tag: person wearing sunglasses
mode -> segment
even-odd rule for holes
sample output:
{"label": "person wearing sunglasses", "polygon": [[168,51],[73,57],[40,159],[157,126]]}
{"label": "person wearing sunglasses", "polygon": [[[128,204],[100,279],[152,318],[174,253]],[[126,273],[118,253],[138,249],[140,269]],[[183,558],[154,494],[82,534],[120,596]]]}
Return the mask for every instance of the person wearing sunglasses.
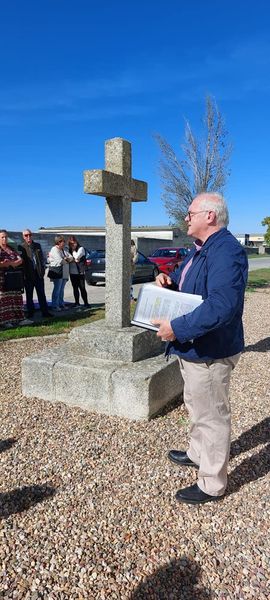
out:
{"label": "person wearing sunglasses", "polygon": [[229,386],[231,373],[239,360],[244,344],[242,317],[244,301],[244,296],[248,273],[248,263],[245,250],[227,228],[229,219],[227,206],[222,196],[216,193],[201,193],[194,198],[185,217],[188,235],[194,238],[194,247],[176,272],[169,275],[161,273],[156,278],[157,285],[188,293],[202,295],[203,302],[192,312],[171,320],[159,319],[153,321],[159,328],[157,335],[167,342],[166,354],[178,356],[184,387],[184,402],[190,416],[190,441],[187,449],[169,451],[169,460],[181,467],[192,467],[198,470],[197,482],[176,492],[176,500],[189,504],[198,504],[218,499],[224,495],[227,484],[227,469],[230,451],[231,417],[229,397]]}
{"label": "person wearing sunglasses", "polygon": [[38,301],[43,317],[47,318],[53,316],[49,311],[45,294],[44,284],[45,264],[42,250],[40,244],[34,241],[31,230],[26,228],[22,233],[23,243],[17,247],[23,259],[24,281],[26,295],[27,313],[28,318],[32,318],[34,314],[35,308],[33,298],[34,289],[36,290]]}

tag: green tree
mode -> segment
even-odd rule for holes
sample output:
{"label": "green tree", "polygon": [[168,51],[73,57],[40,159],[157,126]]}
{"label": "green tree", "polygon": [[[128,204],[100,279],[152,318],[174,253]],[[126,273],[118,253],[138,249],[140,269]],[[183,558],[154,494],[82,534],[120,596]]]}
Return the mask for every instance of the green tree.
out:
{"label": "green tree", "polygon": [[265,217],[262,222],[263,227],[264,226],[267,226],[267,230],[265,234],[264,233],[264,238],[267,245],[270,245],[270,217]]}
{"label": "green tree", "polygon": [[226,140],[228,134],[225,128],[224,121],[215,101],[212,97],[207,96],[205,114],[203,120],[203,136],[201,140],[195,136],[188,121],[185,122],[185,130],[184,143],[180,146],[181,154],[179,159],[170,144],[157,133],[155,137],[161,149],[160,170],[163,191],[162,197],[166,211],[169,215],[172,224],[183,226],[185,216],[193,197],[199,193],[208,191],[223,192],[230,172],[228,166],[232,150],[232,144]]}

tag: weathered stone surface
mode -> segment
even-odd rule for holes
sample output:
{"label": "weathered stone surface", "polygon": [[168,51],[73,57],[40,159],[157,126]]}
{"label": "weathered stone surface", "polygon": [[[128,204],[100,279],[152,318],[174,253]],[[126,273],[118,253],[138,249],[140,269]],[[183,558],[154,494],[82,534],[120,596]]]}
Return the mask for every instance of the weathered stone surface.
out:
{"label": "weathered stone surface", "polygon": [[[130,294],[131,272],[130,245],[131,233],[131,203],[123,200],[115,199],[108,199],[106,203],[106,238],[105,242],[106,258],[106,277],[105,300],[105,318],[108,326],[121,327],[128,327],[130,324]],[[126,224],[123,229],[122,223]]]}
{"label": "weathered stone surface", "polygon": [[126,201],[130,200],[135,201],[146,201],[147,197],[147,184],[143,181],[132,179],[132,180],[124,178],[120,175],[103,170],[92,170],[90,171],[84,171],[84,189],[85,193],[102,196],[106,196],[108,198],[117,198],[122,197]]}
{"label": "weathered stone surface", "polygon": [[105,142],[105,166],[106,170],[115,173],[119,174],[126,178],[131,178],[132,167],[131,150],[131,146],[130,142],[119,137],[114,138],[110,139]]}
{"label": "weathered stone surface", "polygon": [[111,414],[119,416],[125,416],[131,419],[148,419],[156,414],[170,402],[181,394],[183,389],[183,382],[180,372],[178,359],[174,358],[166,363],[163,356],[154,358],[150,358],[131,365],[122,365],[122,368],[116,371],[112,375],[112,393]]}
{"label": "weathered stone surface", "polygon": [[106,307],[105,316],[108,326],[112,324],[116,327],[126,327],[130,325],[129,303],[130,295],[131,266],[130,255],[131,225],[131,201],[142,201],[147,199],[147,184],[143,181],[132,179],[132,170],[131,144],[127,141],[120,138],[114,138],[105,142],[105,170],[96,170],[84,171],[84,192],[106,197]]}
{"label": "weathered stone surface", "polygon": [[81,355],[87,355],[93,357],[102,358],[108,360],[121,360],[125,362],[134,362],[159,354],[163,351],[164,345],[156,335],[154,331],[145,330],[137,327],[117,328],[110,326],[103,320],[80,327],[74,328],[68,336],[74,352],[78,349]]}
{"label": "weathered stone surface", "polygon": [[35,355],[30,355],[23,360],[22,367],[22,391],[25,396],[30,397],[36,397],[52,401],[55,397],[55,389],[53,375],[53,367],[61,358],[66,356],[67,352],[67,345],[63,345],[58,348],[46,350]]}
{"label": "weathered stone surface", "polygon": [[52,402],[61,401],[72,406],[78,406],[88,411],[119,416],[134,419],[148,419],[162,409],[168,402],[181,394],[182,388],[182,382],[178,362],[175,358],[166,363],[163,356],[159,356],[134,363],[126,363],[122,361],[106,360],[75,355],[71,351],[71,347],[67,344],[57,349],[51,350],[23,359],[22,367],[23,395],[30,397],[38,397]]}

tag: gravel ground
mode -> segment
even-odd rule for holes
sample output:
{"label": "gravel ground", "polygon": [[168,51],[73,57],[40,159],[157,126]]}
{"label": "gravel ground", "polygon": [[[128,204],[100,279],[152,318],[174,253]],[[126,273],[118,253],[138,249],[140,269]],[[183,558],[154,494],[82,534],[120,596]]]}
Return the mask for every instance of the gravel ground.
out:
{"label": "gravel ground", "polygon": [[1,483],[0,487],[1,547],[0,599],[47,600],[108,600],[115,599],[144,600],[265,599],[269,597],[269,516],[267,504],[269,497],[269,454],[267,450],[270,356],[269,293],[248,293],[245,307],[246,349],[233,376],[231,390],[233,421],[232,452],[228,492],[221,501],[195,507],[178,504],[174,497],[176,490],[195,481],[196,472],[189,468],[179,468],[169,463],[166,457],[169,448],[184,448],[187,442],[188,426],[187,415],[182,405],[176,406],[165,414],[149,422],[135,422],[86,413],[79,409],[23,397],[20,391],[20,366],[22,357],[60,342],[55,339],[37,339],[2,343],[0,359],[1,368],[0,393],[2,416],[0,436]]}

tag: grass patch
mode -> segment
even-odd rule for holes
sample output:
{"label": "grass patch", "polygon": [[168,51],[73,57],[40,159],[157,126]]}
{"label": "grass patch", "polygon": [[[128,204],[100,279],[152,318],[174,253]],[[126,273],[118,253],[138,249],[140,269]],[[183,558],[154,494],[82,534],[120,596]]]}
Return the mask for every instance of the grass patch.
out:
{"label": "grass patch", "polygon": [[269,258],[269,255],[267,254],[248,254],[247,257],[248,255],[248,260],[252,259],[265,258]]}
{"label": "grass patch", "polygon": [[268,288],[270,284],[270,268],[261,268],[263,269],[259,269],[252,271],[249,272],[248,279],[247,291],[253,291],[257,288]]}
{"label": "grass patch", "polygon": [[179,425],[182,426],[187,426],[189,422],[189,419],[187,417],[181,416],[180,416],[178,420]]}
{"label": "grass patch", "polygon": [[[23,326],[8,330],[4,330],[0,332],[0,340],[3,341],[14,339],[62,334],[63,333],[69,333],[72,328],[94,322],[105,317],[105,307],[97,308],[93,307],[93,308],[83,313],[74,313],[68,316],[65,314],[52,318],[40,323],[35,323],[29,326]],[[248,279],[247,291],[254,291],[257,289],[269,288],[270,284],[270,268],[264,268],[249,272]],[[130,314],[132,320],[136,306],[135,304],[131,306]]]}
{"label": "grass patch", "polygon": [[[50,335],[55,335],[65,333],[69,333],[72,328],[90,323],[92,323],[105,317],[105,307],[97,308],[93,307],[93,308],[83,313],[73,313],[69,315],[65,313],[58,316],[55,316],[51,319],[47,319],[40,323],[35,323],[29,326],[23,326],[8,330],[4,330],[0,332],[0,341],[15,339],[45,336]],[[134,315],[136,305],[131,305],[130,318],[132,319]]]}
{"label": "grass patch", "polygon": [[66,314],[49,319],[41,323],[35,323],[29,326],[23,326],[0,332],[0,339],[3,341],[13,339],[17,339],[29,337],[34,337],[50,335],[56,335],[62,333],[67,333],[74,327],[84,325],[104,318],[105,314],[105,308],[93,308],[83,314],[79,313],[72,314],[67,317]]}

